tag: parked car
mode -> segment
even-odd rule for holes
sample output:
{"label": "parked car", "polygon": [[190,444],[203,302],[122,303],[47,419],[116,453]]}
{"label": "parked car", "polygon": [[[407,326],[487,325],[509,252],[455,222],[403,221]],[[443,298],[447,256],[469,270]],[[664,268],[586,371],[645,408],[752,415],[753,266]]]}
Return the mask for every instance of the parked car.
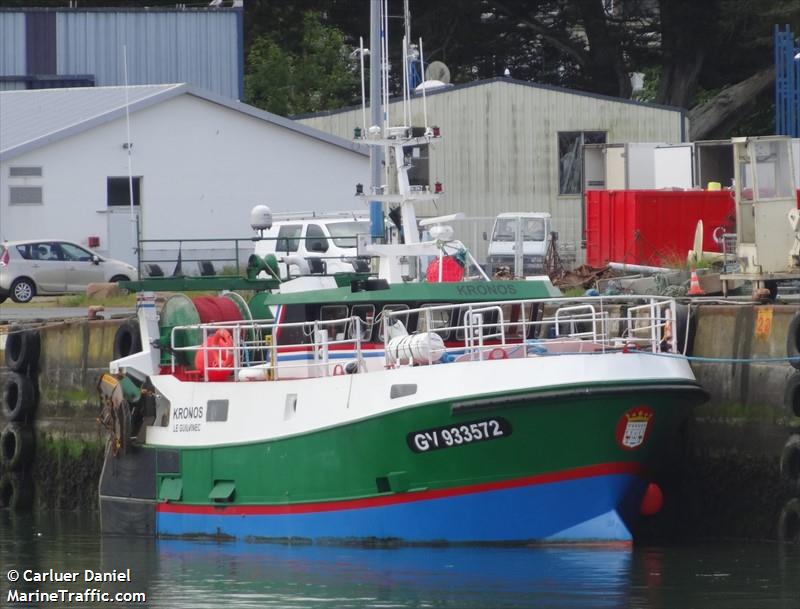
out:
{"label": "parked car", "polygon": [[[260,256],[273,254],[279,257],[300,256],[312,265],[315,260],[323,263],[321,268],[327,273],[362,271],[369,271],[369,258],[357,258],[357,235],[369,233],[370,229],[369,221],[365,219],[347,218],[317,218],[275,222],[260,241],[256,242],[255,253]],[[288,274],[288,265],[284,262],[280,262],[281,276],[285,278]]]}
{"label": "parked car", "polygon": [[103,257],[90,250],[72,242],[52,240],[33,240],[29,241],[9,241],[0,245],[0,303],[10,297],[14,302],[27,303],[36,295],[52,295],[83,292],[89,283],[137,280],[138,274],[136,268],[124,262]]}

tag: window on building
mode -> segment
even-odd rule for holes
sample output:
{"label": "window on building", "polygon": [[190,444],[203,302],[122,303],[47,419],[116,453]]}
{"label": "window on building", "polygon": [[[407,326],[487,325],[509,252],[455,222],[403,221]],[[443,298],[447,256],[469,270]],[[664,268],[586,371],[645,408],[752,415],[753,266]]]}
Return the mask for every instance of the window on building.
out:
{"label": "window on building", "polygon": [[[131,201],[130,186],[128,177],[107,177],[107,206],[131,206]],[[136,176],[132,178],[133,194],[133,206],[140,206],[140,193],[141,177]]]}
{"label": "window on building", "polygon": [[42,167],[24,166],[14,166],[9,168],[9,177],[13,178],[16,177],[42,177]]}
{"label": "window on building", "polygon": [[606,143],[606,133],[599,131],[585,131],[581,132],[558,132],[559,169],[559,195],[573,195],[582,193],[582,172],[583,146],[587,144],[599,144]]}
{"label": "window on building", "polygon": [[9,186],[9,203],[13,205],[17,204],[21,205],[30,204],[43,204],[43,188],[40,186]]}

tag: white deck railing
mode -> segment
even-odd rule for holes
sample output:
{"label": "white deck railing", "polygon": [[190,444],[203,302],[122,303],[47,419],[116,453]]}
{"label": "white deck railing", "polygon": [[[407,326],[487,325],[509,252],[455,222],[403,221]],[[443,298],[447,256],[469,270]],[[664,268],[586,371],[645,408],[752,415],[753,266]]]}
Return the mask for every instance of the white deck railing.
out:
{"label": "white deck railing", "polygon": [[[414,309],[386,310],[367,322],[357,315],[332,320],[285,323],[268,320],[224,322],[173,327],[170,337],[171,370],[177,372],[179,354],[199,365],[188,376],[208,380],[263,380],[336,375],[413,365],[493,359],[516,359],[575,353],[600,353],[623,350],[637,350],[677,352],[677,339],[674,324],[676,309],[673,299],[658,297],[592,297],[433,305]],[[404,320],[415,320],[417,331],[407,336]],[[369,342],[369,337],[382,335],[380,342]],[[218,345],[220,333],[226,338]]]}

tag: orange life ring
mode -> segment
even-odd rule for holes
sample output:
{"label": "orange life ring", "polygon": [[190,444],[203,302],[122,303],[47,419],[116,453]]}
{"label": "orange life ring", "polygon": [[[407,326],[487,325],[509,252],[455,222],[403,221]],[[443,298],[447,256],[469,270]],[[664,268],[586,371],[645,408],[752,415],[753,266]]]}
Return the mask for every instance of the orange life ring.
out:
{"label": "orange life ring", "polygon": [[507,352],[502,348],[498,347],[493,349],[489,352],[489,360],[501,360],[509,358]]}
{"label": "orange life ring", "polygon": [[201,372],[207,372],[208,380],[215,381],[224,380],[231,374],[233,365],[233,339],[231,333],[224,329],[219,329],[207,338],[202,349],[197,351],[195,357],[195,368]]}

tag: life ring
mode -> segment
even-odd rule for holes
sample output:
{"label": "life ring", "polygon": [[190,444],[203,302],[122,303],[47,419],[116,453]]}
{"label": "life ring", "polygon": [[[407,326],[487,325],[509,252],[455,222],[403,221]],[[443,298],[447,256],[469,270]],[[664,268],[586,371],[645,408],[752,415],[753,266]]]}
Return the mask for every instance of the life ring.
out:
{"label": "life ring", "polygon": [[498,347],[493,349],[489,352],[488,358],[491,360],[503,360],[508,358],[507,352],[502,347]]}
{"label": "life ring", "polygon": [[800,418],[800,373],[795,373],[788,379],[784,393],[784,405],[789,416],[797,418]]}
{"label": "life ring", "polygon": [[202,349],[198,350],[195,355],[195,369],[206,373],[208,380],[213,381],[225,380],[231,375],[234,362],[233,353],[233,339],[231,333],[225,329],[219,329],[207,338]]}
{"label": "life ring", "polygon": [[789,363],[796,369],[800,370],[800,310],[792,318],[789,324],[787,332],[787,356],[789,358]]}
{"label": "life ring", "polygon": [[785,444],[781,454],[780,463],[780,473],[789,483],[793,485],[800,491],[800,435],[792,434]]}
{"label": "life ring", "polygon": [[779,517],[778,524],[778,540],[785,543],[800,543],[800,499],[795,498],[788,501],[783,508]]}
{"label": "life ring", "polygon": [[39,332],[34,330],[24,330],[18,326],[14,326],[10,330],[7,336],[5,350],[5,362],[7,367],[13,371],[18,372],[31,372],[35,371],[39,361],[41,342]]}
{"label": "life ring", "polygon": [[115,333],[113,345],[113,360],[119,359],[141,351],[142,347],[139,325],[137,321],[127,320],[120,325]]}
{"label": "life ring", "polygon": [[32,429],[28,426],[24,426],[18,423],[10,423],[5,427],[0,435],[0,461],[5,464],[6,468],[11,471],[17,471],[29,465],[34,453],[34,435]]}
{"label": "life ring", "polygon": [[32,419],[36,404],[36,391],[32,380],[28,377],[18,372],[10,372],[6,379],[3,396],[2,409],[3,413],[7,420],[14,422],[20,422]]}

